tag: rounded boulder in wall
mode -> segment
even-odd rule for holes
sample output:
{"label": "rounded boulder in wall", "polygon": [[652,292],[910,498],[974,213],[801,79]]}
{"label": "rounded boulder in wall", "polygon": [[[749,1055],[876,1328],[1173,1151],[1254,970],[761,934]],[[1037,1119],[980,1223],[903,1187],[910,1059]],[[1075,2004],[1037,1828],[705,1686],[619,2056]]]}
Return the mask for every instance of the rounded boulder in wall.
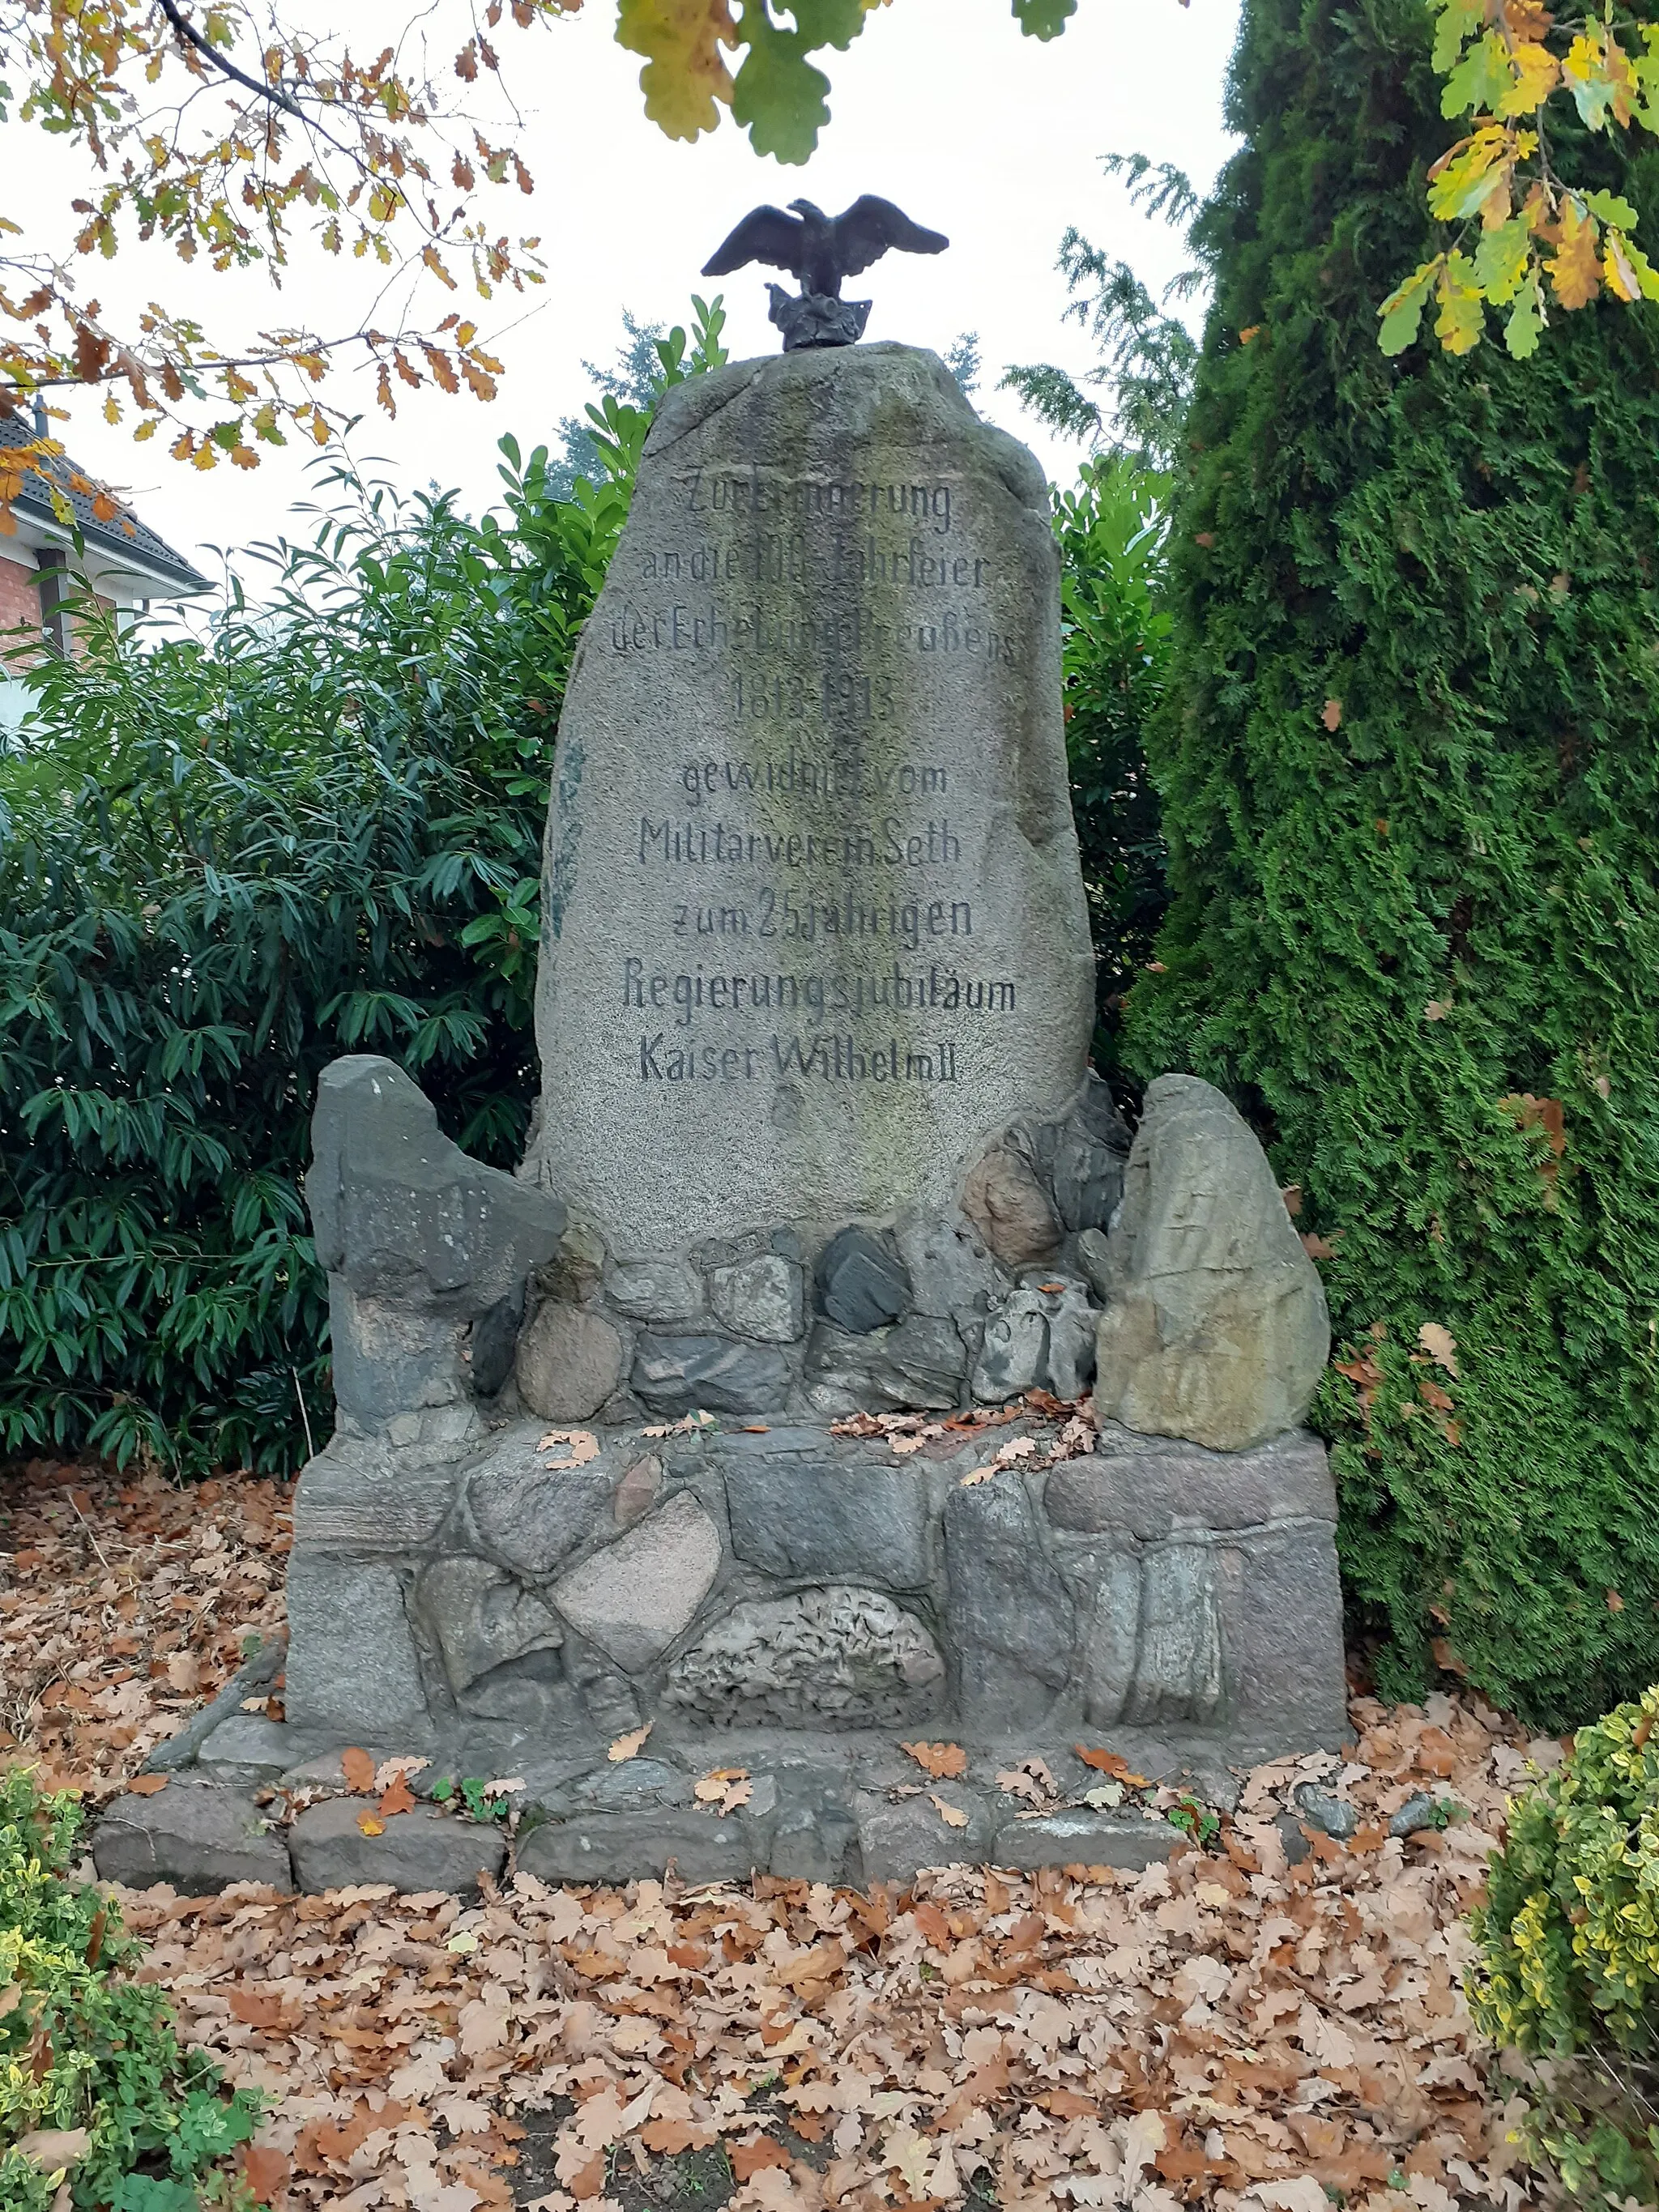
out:
{"label": "rounded boulder in wall", "polygon": [[543,1305],[519,1339],[515,1372],[520,1395],[535,1413],[544,1419],[580,1420],[594,1416],[616,1389],[622,1376],[624,1348],[620,1334],[604,1316],[587,1308],[555,1302]]}
{"label": "rounded boulder in wall", "polygon": [[1047,1260],[1060,1249],[1063,1232],[1048,1194],[1026,1160],[1006,1146],[993,1149],[970,1170],[963,1190],[963,1208],[993,1253],[1006,1266],[1016,1268]]}

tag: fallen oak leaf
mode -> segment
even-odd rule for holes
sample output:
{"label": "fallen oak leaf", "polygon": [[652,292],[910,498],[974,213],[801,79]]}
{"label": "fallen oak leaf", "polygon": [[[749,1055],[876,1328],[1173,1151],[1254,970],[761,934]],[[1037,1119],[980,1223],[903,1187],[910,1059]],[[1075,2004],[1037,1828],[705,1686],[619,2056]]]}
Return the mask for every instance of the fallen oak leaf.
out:
{"label": "fallen oak leaf", "polygon": [[383,1794],[378,1805],[378,1815],[383,1820],[414,1810],[416,1801],[400,1775]]}
{"label": "fallen oak leaf", "polygon": [[924,1741],[901,1742],[899,1748],[908,1755],[928,1774],[935,1778],[954,1778],[965,1771],[969,1757],[963,1747],[945,1742],[929,1743]]}
{"label": "fallen oak leaf", "polygon": [[169,1777],[165,1773],[141,1773],[132,1778],[127,1786],[131,1793],[143,1796],[154,1795],[167,1786]]}
{"label": "fallen oak leaf", "polygon": [[275,2201],[289,2180],[291,2168],[289,2156],[272,2145],[245,2145],[240,2156],[241,2171],[253,2200],[262,2204]]}
{"label": "fallen oak leaf", "polygon": [[240,2023],[261,2029],[269,2029],[278,2026],[282,2010],[282,1998],[280,1991],[264,1988],[233,1986],[226,1993],[231,2017]]}
{"label": "fallen oak leaf", "polygon": [[376,1791],[384,1791],[391,1788],[397,1781],[428,1769],[432,1762],[428,1758],[401,1755],[383,1760],[376,1770],[373,1786]]}
{"label": "fallen oak leaf", "polygon": [[751,1799],[752,1784],[746,1770],[740,1768],[723,1768],[710,1771],[694,1784],[694,1795],[699,1803],[714,1808],[720,1819]]}
{"label": "fallen oak leaf", "polygon": [[700,2127],[688,2118],[667,2118],[650,2121],[641,2131],[641,2139],[647,2150],[673,2157],[684,2152],[708,2148],[716,2139],[714,2129]]}
{"label": "fallen oak leaf", "polygon": [[340,1755],[340,1764],[347,1788],[354,1794],[368,1794],[374,1790],[376,1772],[375,1763],[362,1748],[353,1747],[343,1750]]}
{"label": "fallen oak leaf", "polygon": [[544,1462],[543,1466],[547,1472],[568,1470],[586,1463],[597,1456],[599,1450],[598,1437],[591,1431],[577,1429],[569,1430],[554,1429],[547,1432],[540,1440],[537,1448],[539,1452],[562,1445],[567,1448],[564,1453]]}
{"label": "fallen oak leaf", "polygon": [[1039,1757],[1021,1760],[1016,1767],[997,1772],[996,1778],[999,1787],[1006,1793],[1024,1798],[1031,1804],[1041,1807],[1051,1803],[1059,1795],[1049,1771]]}
{"label": "fallen oak leaf", "polygon": [[607,1759],[612,1763],[621,1763],[632,1759],[637,1754],[652,1732],[655,1722],[650,1721],[636,1729],[619,1736],[611,1742],[607,1752]]}
{"label": "fallen oak leaf", "polygon": [[90,2131],[83,2127],[71,2130],[33,2130],[20,2136],[14,2145],[19,2154],[48,2175],[59,2172],[85,2156],[91,2145]]}
{"label": "fallen oak leaf", "polygon": [[1132,1771],[1126,1759],[1107,1749],[1088,1747],[1079,1743],[1074,1746],[1075,1753],[1085,1765],[1133,1789],[1142,1789],[1148,1786],[1147,1778]]}
{"label": "fallen oak leaf", "polygon": [[372,1838],[385,1833],[385,1822],[377,1817],[372,1809],[366,1807],[358,1814],[356,1825],[364,1836]]}
{"label": "fallen oak leaf", "polygon": [[1434,1322],[1424,1322],[1418,1332],[1418,1341],[1423,1351],[1455,1380],[1459,1376],[1455,1340],[1443,1326]]}
{"label": "fallen oak leaf", "polygon": [[928,1792],[929,1800],[946,1825],[953,1829],[965,1829],[969,1825],[969,1817],[967,1812],[951,1803],[934,1792]]}
{"label": "fallen oak leaf", "polygon": [[755,2173],[767,2167],[788,2167],[790,2162],[787,2150],[772,2136],[763,2132],[744,2142],[730,2142],[725,2147],[734,2173],[740,2184],[748,2180]]}

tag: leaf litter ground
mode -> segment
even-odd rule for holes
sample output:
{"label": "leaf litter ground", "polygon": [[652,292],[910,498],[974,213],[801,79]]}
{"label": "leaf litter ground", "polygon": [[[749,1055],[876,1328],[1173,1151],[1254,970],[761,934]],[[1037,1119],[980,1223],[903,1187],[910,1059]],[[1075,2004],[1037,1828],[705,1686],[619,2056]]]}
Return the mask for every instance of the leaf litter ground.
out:
{"label": "leaf litter ground", "polygon": [[[143,1974],[171,1990],[185,2035],[272,2100],[248,2168],[273,2207],[632,2212],[726,2205],[742,2212],[1110,2207],[1325,2212],[1334,2200],[1372,2212],[1528,2203],[1534,2188],[1510,2142],[1516,2089],[1473,2034],[1458,1987],[1468,1942],[1460,1924],[1528,1760],[1553,1764],[1561,1747],[1527,1738],[1472,1698],[1433,1697],[1420,1709],[1355,1699],[1353,1758],[1282,1762],[1257,1771],[1207,1851],[1172,1835],[1172,1857],[1139,1874],[1073,1868],[1024,1877],[958,1866],[863,1894],[763,1878],[747,1887],[645,1881],[620,1889],[556,1889],[520,1876],[472,1906],[373,1885],[298,1899],[244,1885],[211,1899],[121,1892],[129,1921],[152,1945]],[[38,1462],[9,1484],[0,1522],[0,1750],[102,1802],[228,1678],[250,1641],[280,1626],[291,1488],[243,1478],[182,1491]],[[1361,1826],[1346,1845],[1315,1833],[1300,1864],[1285,1861],[1289,1792],[1310,1779],[1351,1802]],[[1388,1816],[1424,1790],[1459,1808],[1448,1827],[1392,1839]],[[919,1746],[945,1768],[951,1746]]]}

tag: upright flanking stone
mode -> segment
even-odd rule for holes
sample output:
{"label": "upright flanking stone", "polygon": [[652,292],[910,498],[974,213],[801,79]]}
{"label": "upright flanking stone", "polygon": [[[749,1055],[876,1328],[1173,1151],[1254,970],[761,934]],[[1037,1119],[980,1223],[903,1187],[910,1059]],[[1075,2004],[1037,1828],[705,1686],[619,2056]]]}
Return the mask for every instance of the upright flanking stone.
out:
{"label": "upright flanking stone", "polygon": [[788,1224],[812,1253],[849,1221],[890,1223],[902,1207],[949,1215],[967,1169],[1007,1127],[1062,1120],[1081,1086],[1093,1005],[1092,960],[1069,799],[1058,682],[1058,568],[1043,473],[1024,447],[980,421],[933,355],[882,343],[742,362],[671,391],[653,423],[625,534],[580,646],[565,704],[547,839],[538,1007],[544,1103],[532,1172],[605,1239],[613,1263],[663,1261],[744,1225]]}
{"label": "upright flanking stone", "polygon": [[1329,1352],[1329,1321],[1323,1289],[1294,1229],[1263,1151],[1242,1118],[1219,1091],[1194,1077],[1170,1074],[1151,1084],[1128,1165],[1124,1198],[1108,1238],[1103,1290],[1109,1299],[1099,1325],[1095,1401],[1098,1415],[1142,1432],[1177,1437],[1216,1450],[1244,1451],[1303,1421]]}
{"label": "upright flanking stone", "polygon": [[557,1200],[472,1159],[441,1133],[431,1102],[393,1061],[372,1054],[338,1058],[322,1071],[313,1121],[313,1161],[305,1182],[319,1260],[329,1275],[334,1387],[341,1414],[362,1429],[380,1429],[400,1414],[466,1401],[471,1393],[466,1338],[482,1325],[492,1372],[483,1379],[499,1388],[511,1362],[501,1355],[522,1316],[526,1276],[555,1253],[565,1222]]}

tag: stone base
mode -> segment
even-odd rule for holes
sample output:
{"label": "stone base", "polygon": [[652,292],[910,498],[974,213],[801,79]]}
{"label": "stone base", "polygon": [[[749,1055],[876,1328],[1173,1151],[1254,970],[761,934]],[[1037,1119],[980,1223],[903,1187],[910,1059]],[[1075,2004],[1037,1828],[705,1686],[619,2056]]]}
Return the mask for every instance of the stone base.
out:
{"label": "stone base", "polygon": [[785,352],[855,345],[862,339],[873,303],[868,301],[851,301],[811,294],[793,296],[775,284],[769,286],[769,319],[782,331]]}
{"label": "stone base", "polygon": [[[1057,1425],[1029,1418],[903,1437],[836,1436],[829,1427],[688,1425],[613,1438],[584,1461],[534,1423],[499,1430],[466,1451],[338,1435],[301,1478],[290,1573],[286,1724],[233,1712],[194,1747],[199,1779],[326,1778],[342,1747],[428,1758],[417,1792],[443,1776],[523,1778],[518,1865],[548,1880],[615,1880],[678,1868],[693,1880],[771,1873],[848,1882],[903,1876],[936,1863],[1138,1863],[1170,1848],[1170,1830],[1135,1808],[1084,1802],[1103,1781],[1078,1747],[1110,1748],[1139,1774],[1230,1803],[1231,1772],[1285,1753],[1337,1747],[1346,1729],[1333,1491],[1322,1446],[1300,1431],[1233,1455],[1108,1428],[1090,1455],[1054,1462]],[[392,1879],[349,1820],[313,1837],[293,1832],[300,1881]],[[696,1780],[715,1768],[742,1770],[749,1791],[723,1819],[696,1800]],[[998,1778],[1033,1756],[1046,1761],[1055,1791],[1039,1806],[1002,1788]],[[932,1780],[901,1747],[921,1740],[963,1747],[965,1771]],[[410,1828],[412,1863],[476,1846]],[[612,1745],[649,1724],[641,1749],[613,1761]],[[140,1802],[150,1823],[164,1820],[168,1793]],[[1012,1444],[1014,1456],[986,1479],[969,1480]]]}

